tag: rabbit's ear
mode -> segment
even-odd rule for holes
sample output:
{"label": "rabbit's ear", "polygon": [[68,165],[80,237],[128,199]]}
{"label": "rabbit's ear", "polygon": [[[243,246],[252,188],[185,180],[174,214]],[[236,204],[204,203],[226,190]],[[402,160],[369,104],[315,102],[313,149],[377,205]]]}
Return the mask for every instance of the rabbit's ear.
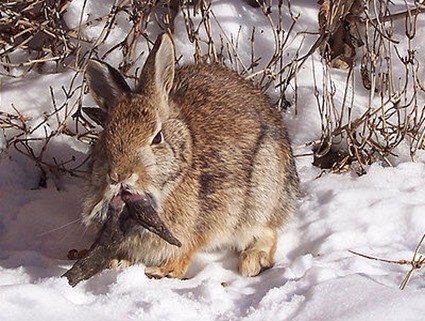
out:
{"label": "rabbit's ear", "polygon": [[136,91],[140,93],[152,93],[153,89],[155,92],[165,96],[167,98],[173,84],[175,64],[174,53],[174,45],[172,39],[168,34],[164,33],[158,37],[153,48],[150,53],[143,68],[138,87]]}
{"label": "rabbit's ear", "polygon": [[83,112],[92,120],[97,124],[103,127],[105,126],[108,118],[108,114],[103,109],[96,107],[82,107]]}
{"label": "rabbit's ear", "polygon": [[97,60],[91,59],[88,63],[86,69],[86,76],[91,93],[94,99],[101,109],[102,108],[108,114],[117,104],[122,96],[123,95],[132,91],[119,72],[108,64]]}

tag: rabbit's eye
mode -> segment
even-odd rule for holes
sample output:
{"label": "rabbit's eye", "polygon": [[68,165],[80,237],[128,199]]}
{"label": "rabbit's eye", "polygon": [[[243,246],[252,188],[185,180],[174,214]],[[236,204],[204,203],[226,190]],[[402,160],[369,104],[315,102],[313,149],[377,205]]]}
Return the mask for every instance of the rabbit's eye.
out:
{"label": "rabbit's eye", "polygon": [[163,136],[162,131],[159,131],[153,139],[152,141],[152,145],[156,145],[162,143],[163,139]]}

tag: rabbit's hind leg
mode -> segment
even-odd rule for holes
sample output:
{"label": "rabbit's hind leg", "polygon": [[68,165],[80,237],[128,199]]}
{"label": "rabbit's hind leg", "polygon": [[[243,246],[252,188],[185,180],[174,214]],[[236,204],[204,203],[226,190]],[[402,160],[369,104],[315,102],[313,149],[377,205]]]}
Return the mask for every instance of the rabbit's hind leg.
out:
{"label": "rabbit's hind leg", "polygon": [[262,233],[259,234],[249,246],[240,253],[239,260],[239,269],[240,273],[244,276],[255,276],[267,269],[271,268],[274,264],[274,260],[273,260],[276,249],[277,239],[277,233],[275,228],[264,227]]}

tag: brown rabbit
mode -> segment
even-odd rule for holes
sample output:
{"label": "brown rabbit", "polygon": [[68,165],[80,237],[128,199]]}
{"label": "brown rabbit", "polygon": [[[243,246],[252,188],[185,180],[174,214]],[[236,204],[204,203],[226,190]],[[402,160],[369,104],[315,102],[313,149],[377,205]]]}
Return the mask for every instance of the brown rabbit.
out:
{"label": "brown rabbit", "polygon": [[172,233],[183,244],[180,248],[169,244],[156,235],[140,227],[132,231],[120,248],[119,256],[113,265],[140,262],[146,265],[145,273],[150,277],[184,277],[193,255],[198,249],[232,248],[240,252],[239,271],[243,276],[254,276],[272,266],[277,242],[277,229],[281,227],[293,211],[298,189],[298,179],[287,134],[278,111],[273,109],[267,97],[236,73],[218,65],[202,64],[185,66],[175,70],[173,41],[166,33],[158,38],[145,63],[137,89],[132,91],[118,72],[106,63],[90,60],[86,72],[89,87],[95,100],[104,112],[99,119],[105,127],[92,152],[91,172],[87,184],[83,211],[84,221],[87,225],[105,222],[110,202],[119,203],[121,193],[151,198],[160,217]]}

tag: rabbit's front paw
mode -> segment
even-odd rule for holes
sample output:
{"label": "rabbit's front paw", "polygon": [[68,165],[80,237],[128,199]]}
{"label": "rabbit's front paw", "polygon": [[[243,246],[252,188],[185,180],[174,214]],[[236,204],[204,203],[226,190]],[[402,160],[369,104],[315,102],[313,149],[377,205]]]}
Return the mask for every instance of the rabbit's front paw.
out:
{"label": "rabbit's front paw", "polygon": [[165,277],[172,278],[183,279],[191,261],[192,254],[193,252],[189,253],[168,261],[164,263],[159,266],[151,266],[145,268],[145,275],[150,278],[160,279]]}
{"label": "rabbit's front paw", "polygon": [[154,266],[150,267],[146,267],[145,270],[145,275],[149,278],[160,279],[165,277],[170,278],[172,278],[183,279],[184,275],[184,272],[180,270],[181,271],[173,270],[169,270],[168,268],[159,266]]}
{"label": "rabbit's front paw", "polygon": [[252,249],[244,251],[240,254],[239,261],[239,270],[242,276],[248,277],[252,277],[257,275],[263,271],[272,267],[273,265],[273,260],[267,252],[255,249]]}
{"label": "rabbit's front paw", "polygon": [[116,259],[112,259],[109,263],[109,268],[112,269],[123,270],[130,266],[131,266],[131,262],[127,260],[123,259],[119,259],[115,258]]}
{"label": "rabbit's front paw", "polygon": [[[154,266],[150,267],[146,267],[145,270],[145,274],[148,278],[159,279],[166,277],[173,278],[180,278],[173,272],[175,271],[169,271],[167,268],[158,266]],[[182,277],[183,276],[179,277],[182,278]]]}

